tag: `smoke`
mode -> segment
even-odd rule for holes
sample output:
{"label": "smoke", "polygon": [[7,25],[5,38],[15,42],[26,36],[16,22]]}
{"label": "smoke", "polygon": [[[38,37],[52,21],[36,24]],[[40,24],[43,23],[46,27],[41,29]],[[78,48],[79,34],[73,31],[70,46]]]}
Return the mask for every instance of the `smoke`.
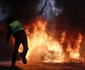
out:
{"label": "smoke", "polygon": [[[39,0],[21,0],[23,1],[19,0],[2,0],[4,1],[1,0],[2,3],[3,1],[3,4],[1,4],[2,12],[3,10],[4,9],[4,12],[8,13],[6,17],[5,15],[6,18],[6,19],[11,16],[14,20],[18,20],[22,22],[25,22],[30,20],[34,18],[34,16],[35,18],[37,14],[36,9],[37,4],[38,6]],[[2,14],[4,15],[6,14]],[[1,18],[1,14],[0,16]],[[6,10],[7,9],[9,10]],[[4,19],[3,18],[3,20],[4,20]],[[3,7],[3,6],[4,6],[4,7]],[[5,7],[5,9],[4,8]]]}
{"label": "smoke", "polygon": [[[63,8],[63,9],[62,13],[58,16],[58,18],[60,21],[59,20],[60,24],[64,24],[64,22],[64,21],[69,21],[65,23],[68,25],[67,26],[67,27],[70,31],[72,29],[76,31],[77,29],[77,31],[81,31],[81,32],[85,33],[85,32],[83,32],[85,24],[85,12],[84,14],[85,10],[85,2],[82,0],[56,0],[56,4],[55,5],[59,8]],[[61,22],[62,20],[63,22]]]}

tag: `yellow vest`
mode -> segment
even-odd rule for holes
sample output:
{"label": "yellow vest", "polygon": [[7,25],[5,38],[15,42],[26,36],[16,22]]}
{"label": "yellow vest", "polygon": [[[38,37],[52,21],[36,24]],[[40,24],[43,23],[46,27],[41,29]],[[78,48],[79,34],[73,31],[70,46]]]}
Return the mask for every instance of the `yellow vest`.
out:
{"label": "yellow vest", "polygon": [[17,31],[24,30],[23,26],[18,22],[20,21],[15,21],[13,22],[7,26],[10,26],[11,28],[13,36]]}

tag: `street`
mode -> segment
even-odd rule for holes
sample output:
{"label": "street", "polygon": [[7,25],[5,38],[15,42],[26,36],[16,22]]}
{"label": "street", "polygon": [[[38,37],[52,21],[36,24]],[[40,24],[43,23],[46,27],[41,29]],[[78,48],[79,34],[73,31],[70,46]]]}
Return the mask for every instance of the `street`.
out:
{"label": "street", "polygon": [[8,69],[15,70],[85,70],[85,63],[42,63],[30,64],[26,64],[26,65],[21,62],[22,61],[18,61],[17,60],[16,65],[18,67],[14,68],[11,69],[10,64],[11,66],[11,61],[7,61],[9,62],[0,62],[0,70],[10,70]]}

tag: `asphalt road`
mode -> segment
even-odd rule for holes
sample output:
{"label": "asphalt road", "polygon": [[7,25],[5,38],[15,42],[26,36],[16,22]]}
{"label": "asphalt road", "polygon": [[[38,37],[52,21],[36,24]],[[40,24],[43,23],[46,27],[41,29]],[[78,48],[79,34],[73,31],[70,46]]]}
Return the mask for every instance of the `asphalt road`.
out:
{"label": "asphalt road", "polygon": [[12,68],[10,67],[11,63],[11,61],[6,61],[8,62],[4,61],[6,62],[0,62],[0,70],[85,70],[85,63],[42,63],[30,64],[26,64],[26,65],[21,62],[22,61],[17,61],[16,65],[17,67],[16,68]]}

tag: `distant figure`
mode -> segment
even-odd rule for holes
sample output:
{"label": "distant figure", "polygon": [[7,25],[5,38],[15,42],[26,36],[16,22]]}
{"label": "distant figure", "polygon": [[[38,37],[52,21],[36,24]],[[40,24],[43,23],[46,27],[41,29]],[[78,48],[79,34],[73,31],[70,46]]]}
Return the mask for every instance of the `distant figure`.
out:
{"label": "distant figure", "polygon": [[11,35],[15,38],[15,45],[14,43],[15,48],[13,53],[12,56],[12,60],[11,67],[15,67],[16,60],[19,47],[20,43],[22,43],[23,47],[23,51],[24,52],[20,53],[21,59],[22,57],[22,61],[25,65],[27,63],[26,58],[27,57],[25,57],[28,50],[27,39],[26,34],[23,27],[18,20],[14,21],[12,18],[8,18],[7,21],[7,38],[6,42],[8,43],[9,40]]}

